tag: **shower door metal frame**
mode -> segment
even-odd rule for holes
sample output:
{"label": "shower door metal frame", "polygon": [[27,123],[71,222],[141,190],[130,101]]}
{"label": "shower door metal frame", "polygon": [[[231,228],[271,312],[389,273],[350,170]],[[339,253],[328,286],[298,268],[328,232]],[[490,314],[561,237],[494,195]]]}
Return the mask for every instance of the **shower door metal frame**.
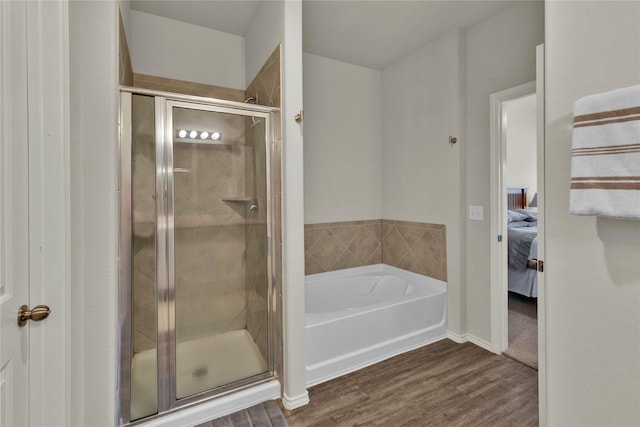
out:
{"label": "shower door metal frame", "polygon": [[[275,251],[273,233],[273,151],[277,122],[278,108],[135,88],[121,87],[120,136],[119,146],[120,152],[120,218],[119,251],[120,266],[119,279],[119,302],[118,331],[119,335],[118,398],[118,415],[119,425],[134,425],[166,414],[175,410],[268,381],[277,376],[276,346],[274,341],[274,327],[280,327],[276,317],[277,295],[274,274]],[[267,276],[268,368],[267,372],[178,399],[176,395],[176,342],[174,248],[173,128],[172,111],[174,107],[193,109],[251,117],[263,117],[265,125],[266,214],[267,244]],[[131,206],[132,162],[131,154],[132,140],[131,120],[133,94],[154,96],[155,114],[156,185],[156,287],[157,309],[157,413],[132,422],[130,418],[132,343],[132,252],[132,210]]]}

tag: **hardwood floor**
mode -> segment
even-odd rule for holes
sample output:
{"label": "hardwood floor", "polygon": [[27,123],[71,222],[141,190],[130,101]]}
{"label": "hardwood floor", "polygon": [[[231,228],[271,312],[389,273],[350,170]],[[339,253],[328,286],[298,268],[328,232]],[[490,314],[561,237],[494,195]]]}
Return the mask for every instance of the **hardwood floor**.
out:
{"label": "hardwood floor", "polygon": [[493,354],[470,343],[458,344],[447,339],[387,360],[353,373],[313,387],[309,390],[310,402],[307,406],[292,411],[282,410],[291,427],[333,426],[538,426],[537,371],[505,356]]}

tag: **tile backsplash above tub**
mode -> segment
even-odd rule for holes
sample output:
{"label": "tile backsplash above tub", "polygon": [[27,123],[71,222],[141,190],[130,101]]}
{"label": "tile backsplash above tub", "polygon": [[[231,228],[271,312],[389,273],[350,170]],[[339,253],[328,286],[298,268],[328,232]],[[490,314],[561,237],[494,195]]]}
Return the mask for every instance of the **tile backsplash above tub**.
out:
{"label": "tile backsplash above tub", "polygon": [[403,221],[382,220],[383,263],[406,270],[445,281],[447,280],[446,246],[446,230],[445,225]]}
{"label": "tile backsplash above tub", "polygon": [[305,273],[310,274],[368,265],[378,264],[382,262],[382,247],[381,220],[364,220],[362,221],[338,222],[305,225]]}
{"label": "tile backsplash above tub", "polygon": [[414,222],[383,220],[364,220],[360,221],[339,222],[305,225],[305,274],[311,274],[382,263],[446,281],[446,230],[444,225]]}

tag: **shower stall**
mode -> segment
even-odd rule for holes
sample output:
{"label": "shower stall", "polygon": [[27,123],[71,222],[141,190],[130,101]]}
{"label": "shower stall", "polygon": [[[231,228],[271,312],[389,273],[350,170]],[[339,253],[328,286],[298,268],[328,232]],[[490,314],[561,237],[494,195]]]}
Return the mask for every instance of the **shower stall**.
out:
{"label": "shower stall", "polygon": [[119,421],[122,426],[163,414],[191,404],[218,397],[271,380],[277,376],[279,355],[279,298],[273,272],[277,261],[274,240],[276,226],[274,200],[279,189],[274,187],[274,144],[278,110],[270,107],[123,87],[121,92],[120,185],[120,281],[119,310],[120,346],[119,377]]}

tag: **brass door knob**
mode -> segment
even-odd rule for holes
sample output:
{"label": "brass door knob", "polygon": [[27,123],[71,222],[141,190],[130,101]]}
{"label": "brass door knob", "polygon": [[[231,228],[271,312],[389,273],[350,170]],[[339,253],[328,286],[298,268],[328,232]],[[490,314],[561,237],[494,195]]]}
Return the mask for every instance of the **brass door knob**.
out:
{"label": "brass door knob", "polygon": [[50,308],[45,305],[39,305],[30,310],[27,305],[22,305],[18,312],[18,324],[20,327],[25,326],[28,320],[39,321],[43,320],[47,318],[51,312]]}

